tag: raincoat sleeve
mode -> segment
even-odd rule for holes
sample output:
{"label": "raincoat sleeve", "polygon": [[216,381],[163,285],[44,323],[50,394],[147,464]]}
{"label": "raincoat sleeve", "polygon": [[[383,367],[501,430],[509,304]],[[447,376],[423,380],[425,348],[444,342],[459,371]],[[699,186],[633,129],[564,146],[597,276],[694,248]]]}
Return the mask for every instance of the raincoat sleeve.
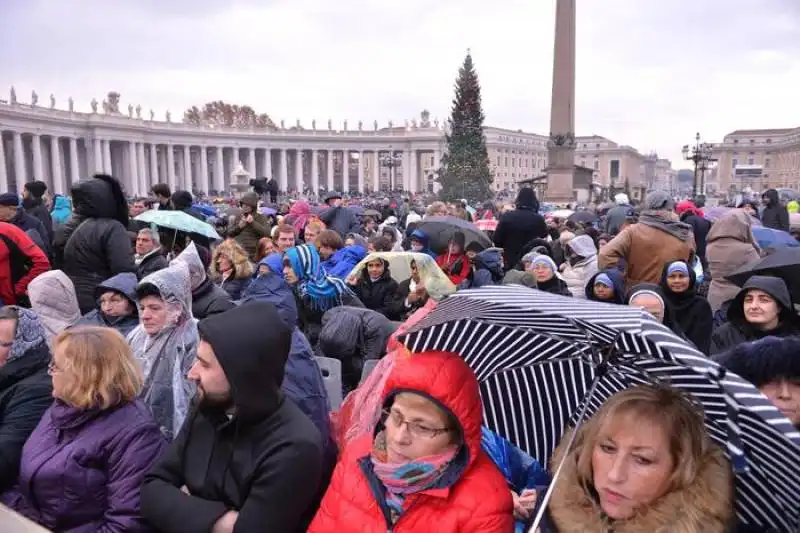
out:
{"label": "raincoat sleeve", "polygon": [[598,254],[598,270],[603,270],[615,268],[619,262],[628,256],[630,251],[632,242],[631,237],[631,230],[626,228],[603,247]]}
{"label": "raincoat sleeve", "polygon": [[483,449],[492,460],[504,476],[511,489],[518,493],[526,489],[531,489],[541,485],[549,484],[549,477],[546,472],[535,459],[516,447],[508,441],[484,426],[482,430],[481,444]]}

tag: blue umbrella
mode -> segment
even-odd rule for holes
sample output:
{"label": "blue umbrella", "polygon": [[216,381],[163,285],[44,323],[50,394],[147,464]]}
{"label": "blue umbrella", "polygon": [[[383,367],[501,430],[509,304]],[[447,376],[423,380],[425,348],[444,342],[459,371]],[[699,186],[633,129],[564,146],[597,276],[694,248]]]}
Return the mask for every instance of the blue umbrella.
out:
{"label": "blue umbrella", "polygon": [[194,217],[182,211],[149,210],[137,216],[134,220],[157,226],[187,233],[191,233],[214,240],[221,239],[213,226]]}
{"label": "blue umbrella", "polygon": [[218,213],[216,209],[211,206],[203,204],[192,204],[192,208],[203,213],[207,217],[217,217]]}
{"label": "blue umbrella", "polygon": [[790,234],[784,231],[774,229],[765,227],[753,227],[752,230],[755,238],[762,249],[771,248],[800,247],[800,243]]}
{"label": "blue umbrella", "polygon": [[277,212],[274,208],[266,207],[262,207],[260,210],[261,213],[268,216],[277,214]]}

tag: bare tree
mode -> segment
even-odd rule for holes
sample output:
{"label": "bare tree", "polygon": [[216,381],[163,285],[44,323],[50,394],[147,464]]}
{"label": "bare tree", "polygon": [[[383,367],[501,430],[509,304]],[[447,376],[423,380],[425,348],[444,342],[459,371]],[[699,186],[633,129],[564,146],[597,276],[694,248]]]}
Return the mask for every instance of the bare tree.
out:
{"label": "bare tree", "polygon": [[228,103],[221,100],[207,103],[201,107],[193,106],[185,111],[183,122],[187,124],[202,125],[217,127],[225,127],[241,129],[276,129],[275,125],[266,113],[259,114],[251,107],[246,105],[242,106]]}

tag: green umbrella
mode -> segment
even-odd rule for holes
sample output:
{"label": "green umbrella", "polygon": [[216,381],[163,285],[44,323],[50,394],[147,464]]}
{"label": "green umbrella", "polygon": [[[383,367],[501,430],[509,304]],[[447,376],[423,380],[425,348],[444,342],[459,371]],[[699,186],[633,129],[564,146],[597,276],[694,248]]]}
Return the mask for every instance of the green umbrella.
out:
{"label": "green umbrella", "polygon": [[137,216],[134,220],[161,227],[183,232],[196,234],[214,240],[221,239],[214,227],[182,211],[149,210]]}

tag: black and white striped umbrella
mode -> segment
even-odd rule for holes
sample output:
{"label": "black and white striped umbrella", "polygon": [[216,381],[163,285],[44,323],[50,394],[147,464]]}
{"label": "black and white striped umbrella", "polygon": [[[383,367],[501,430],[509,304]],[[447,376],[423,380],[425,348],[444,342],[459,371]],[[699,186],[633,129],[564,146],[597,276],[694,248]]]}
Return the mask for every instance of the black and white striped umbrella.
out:
{"label": "black and white striped umbrella", "polygon": [[[686,391],[703,407],[708,435],[725,450],[737,474],[737,512],[742,522],[774,527],[781,531],[794,531],[800,521],[800,433],[753,385],[717,365],[638,308],[566,298],[519,286],[501,286],[461,291],[440,302],[435,310],[408,331],[401,340],[411,351],[444,350],[459,353],[473,369],[481,385],[485,424],[546,465],[566,429],[576,423],[578,414],[585,405],[589,417],[613,394],[634,384],[662,381]],[[616,354],[610,364],[599,353],[603,351]],[[594,395],[586,396],[594,383]]]}

